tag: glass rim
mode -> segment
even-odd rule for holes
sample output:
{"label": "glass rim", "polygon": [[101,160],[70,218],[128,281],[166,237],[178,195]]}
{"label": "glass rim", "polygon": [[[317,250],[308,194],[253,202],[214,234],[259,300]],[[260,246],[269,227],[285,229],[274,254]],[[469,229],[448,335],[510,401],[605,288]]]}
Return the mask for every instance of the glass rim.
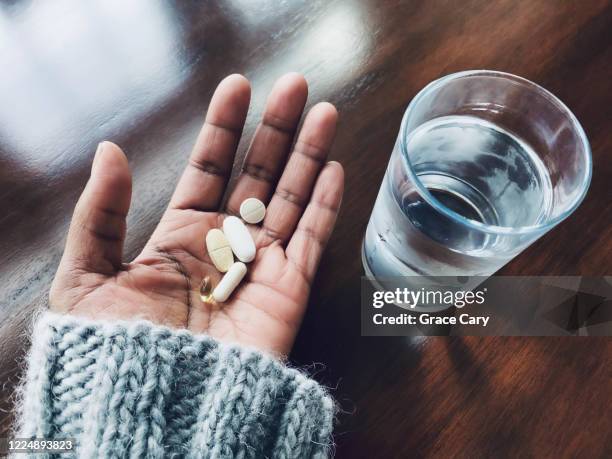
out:
{"label": "glass rim", "polygon": [[[590,185],[592,174],[592,152],[584,130],[574,114],[561,100],[549,91],[536,83],[522,77],[510,73],[490,70],[468,70],[448,74],[429,83],[416,94],[409,104],[403,116],[400,129],[400,150],[407,165],[408,175],[415,185],[420,195],[435,209],[455,221],[472,229],[491,234],[506,235],[527,234],[550,229],[568,217],[583,201]],[[502,78],[529,86],[541,94],[563,112],[566,113],[572,124],[572,128],[577,132],[579,140],[583,147],[586,161],[586,172],[580,185],[581,189],[580,193],[566,210],[556,217],[536,225],[520,226],[514,227],[491,225],[469,219],[447,207],[432,195],[414,172],[407,151],[407,121],[414,108],[424,96],[448,82],[457,78],[489,76]]]}

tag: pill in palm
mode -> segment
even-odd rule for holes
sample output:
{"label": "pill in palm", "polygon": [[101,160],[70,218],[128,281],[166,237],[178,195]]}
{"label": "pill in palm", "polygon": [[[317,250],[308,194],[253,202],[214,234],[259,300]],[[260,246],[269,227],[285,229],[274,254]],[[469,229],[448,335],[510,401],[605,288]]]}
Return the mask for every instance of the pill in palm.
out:
{"label": "pill in palm", "polygon": [[213,298],[212,297],[213,285],[211,280],[209,276],[205,276],[200,284],[200,288],[199,292],[201,300],[205,303],[211,303]]}
{"label": "pill in palm", "polygon": [[240,219],[234,216],[228,216],[223,223],[223,232],[228,241],[233,252],[239,260],[246,263],[251,261],[255,258],[256,250],[255,244],[250,234],[248,229]]}
{"label": "pill in palm", "polygon": [[212,295],[215,301],[219,302],[223,302],[227,300],[231,294],[240,283],[246,274],[247,268],[245,264],[241,262],[234,262],[219,283],[214,289]]}
{"label": "pill in palm", "polygon": [[231,248],[227,238],[221,230],[214,228],[207,232],[206,239],[206,245],[208,253],[217,270],[221,272],[227,272],[231,265],[233,264],[234,260]]}
{"label": "pill in palm", "polygon": [[266,212],[266,208],[262,201],[256,198],[248,198],[243,201],[239,209],[242,219],[248,223],[253,224],[257,224],[263,220]]}

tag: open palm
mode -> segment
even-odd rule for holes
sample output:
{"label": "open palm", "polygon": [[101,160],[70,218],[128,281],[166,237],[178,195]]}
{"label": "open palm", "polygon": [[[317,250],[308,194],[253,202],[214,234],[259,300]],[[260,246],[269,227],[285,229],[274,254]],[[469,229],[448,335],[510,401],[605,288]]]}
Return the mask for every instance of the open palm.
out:
{"label": "open palm", "polygon": [[[220,83],[210,103],[205,122],[185,170],[161,221],[143,250],[131,263],[123,263],[122,254],[131,195],[131,176],[125,154],[115,145],[106,141],[98,148],[88,183],[75,209],[64,254],[50,292],[50,309],[92,318],[112,320],[146,319],[159,324],[209,334],[217,339],[255,346],[276,354],[285,355],[289,352],[301,321],[317,266],[336,219],[343,192],[343,169],[338,163],[325,161],[335,134],[337,112],[330,103],[318,103],[308,113],[295,143],[293,139],[307,99],[307,84],[301,75],[288,74],[277,81],[268,99],[262,121],[258,127],[233,190],[224,198],[250,100],[250,85],[244,77],[232,74]],[[267,213],[262,225],[249,225],[257,247],[257,258],[249,264],[246,278],[226,303],[219,304],[202,301],[199,291],[202,280],[208,275],[216,284],[220,278],[205,249],[204,238],[209,229],[221,227],[226,215],[236,214],[241,202],[248,197],[257,197],[267,204]]]}

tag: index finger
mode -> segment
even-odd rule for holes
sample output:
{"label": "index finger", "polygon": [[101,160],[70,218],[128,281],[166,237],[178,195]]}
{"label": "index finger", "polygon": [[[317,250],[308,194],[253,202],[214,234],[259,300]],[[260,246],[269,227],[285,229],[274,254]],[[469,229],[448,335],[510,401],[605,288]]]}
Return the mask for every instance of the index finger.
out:
{"label": "index finger", "polygon": [[241,75],[235,74],[227,77],[219,84],[211,100],[204,123],[190,157],[189,162],[181,177],[170,202],[170,209],[190,209],[208,211],[217,209],[224,195],[225,187],[231,173],[235,152],[240,140],[250,101],[250,85],[247,79]]}

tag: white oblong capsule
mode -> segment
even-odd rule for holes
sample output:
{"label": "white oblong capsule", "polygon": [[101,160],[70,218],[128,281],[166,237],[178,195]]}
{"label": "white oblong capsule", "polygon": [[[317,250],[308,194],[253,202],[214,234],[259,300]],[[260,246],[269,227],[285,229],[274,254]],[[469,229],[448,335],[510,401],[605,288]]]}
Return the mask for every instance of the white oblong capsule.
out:
{"label": "white oblong capsule", "polygon": [[247,228],[240,219],[234,216],[228,216],[223,223],[223,232],[229,243],[232,250],[238,259],[243,262],[250,262],[255,258],[256,250],[255,244]]}
{"label": "white oblong capsule", "polygon": [[212,295],[214,300],[218,302],[225,302],[240,283],[246,274],[247,268],[245,264],[241,262],[234,262],[219,283],[214,289]]}

